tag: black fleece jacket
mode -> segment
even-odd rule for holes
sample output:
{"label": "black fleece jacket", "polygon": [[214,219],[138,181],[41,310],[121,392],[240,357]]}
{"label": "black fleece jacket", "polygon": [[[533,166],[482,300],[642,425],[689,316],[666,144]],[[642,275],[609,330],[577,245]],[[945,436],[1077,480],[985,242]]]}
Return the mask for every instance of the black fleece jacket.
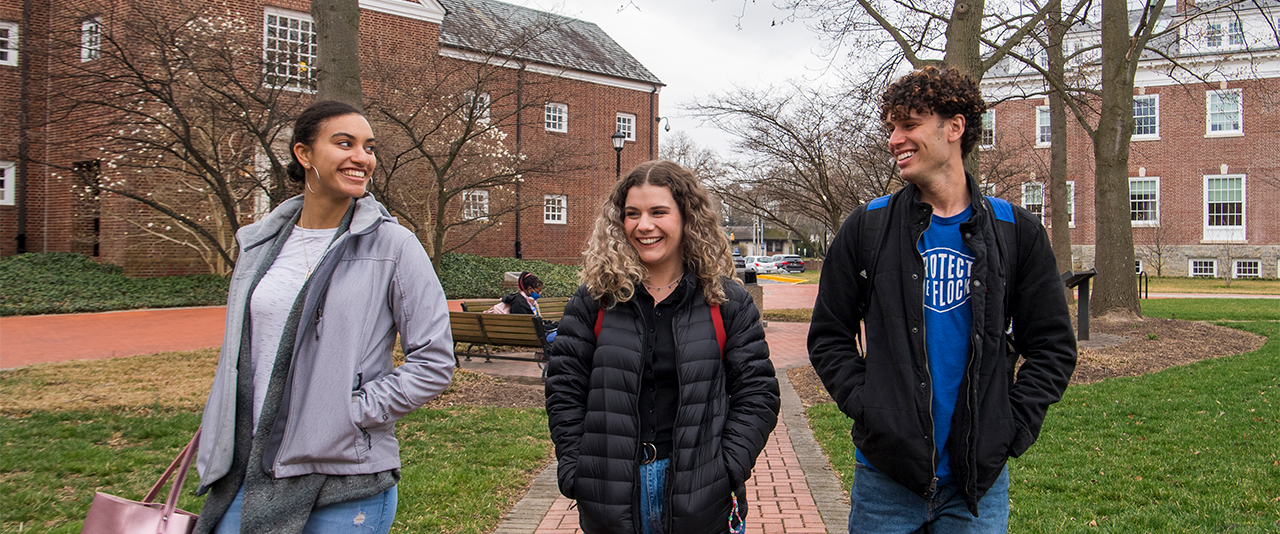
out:
{"label": "black fleece jacket", "polygon": [[[874,269],[860,253],[869,204],[858,208],[842,225],[826,255],[808,339],[811,363],[840,409],[854,420],[853,443],[877,469],[917,494],[928,497],[936,490],[936,461],[931,410],[931,382],[926,355],[923,300],[924,263],[916,245],[932,218],[932,207],[920,201],[917,186],[911,184],[889,197],[882,209],[878,260]],[[1076,363],[1076,344],[1062,285],[1045,230],[1035,216],[1021,207],[1011,207],[1016,243],[999,243],[997,225],[1011,222],[998,220],[991,201],[981,196],[972,178],[968,179],[974,215],[960,227],[964,240],[975,255],[971,281],[972,309],[971,346],[947,444],[952,470],[972,512],[999,475],[1010,456],[1019,456],[1035,442],[1049,406],[1060,399]],[[866,357],[858,353],[856,338],[862,320],[866,330]],[[1010,354],[1006,340],[1026,359],[1019,369],[1016,354]],[[871,283],[867,306],[861,306],[867,283]],[[1006,336],[1006,323],[1012,319],[1012,336]]]}
{"label": "black fleece jacket", "polygon": [[[679,393],[664,510],[665,532],[695,534],[727,532],[727,519],[732,506],[731,491],[738,491],[740,511],[745,515],[744,483],[776,422],[780,405],[779,390],[757,310],[745,288],[727,278],[723,280],[728,300],[720,306],[727,339],[722,360],[710,311],[696,278],[689,272],[681,282],[685,291],[673,321]],[[641,453],[639,442],[639,399],[646,325],[634,299],[606,310],[598,340],[593,330],[599,305],[582,286],[568,304],[550,355],[545,386],[550,430],[558,462],[558,480],[561,493],[578,501],[581,528],[587,533],[640,533],[638,470]]]}

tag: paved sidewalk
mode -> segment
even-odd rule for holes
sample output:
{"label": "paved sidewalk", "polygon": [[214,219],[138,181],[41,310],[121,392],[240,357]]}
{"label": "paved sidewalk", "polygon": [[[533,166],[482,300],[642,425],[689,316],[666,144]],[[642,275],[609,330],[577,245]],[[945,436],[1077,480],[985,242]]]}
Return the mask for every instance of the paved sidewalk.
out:
{"label": "paved sidewalk", "polygon": [[[786,375],[786,369],[808,363],[806,346],[807,324],[773,323],[765,330],[772,358],[777,369],[782,401],[779,423],[770,437],[747,484],[748,534],[845,533],[849,508],[847,498],[820,448],[813,438],[799,398]],[[556,482],[556,467],[553,462],[536,478],[525,497],[511,510],[494,534],[575,534],[583,532],[578,528],[578,514],[573,502],[559,494]],[[520,364],[496,361],[492,364],[463,364],[463,367],[489,372],[496,368],[506,369]]]}
{"label": "paved sidewalk", "polygon": [[[747,532],[751,534],[810,534],[846,532],[849,505],[837,479],[812,436],[799,399],[784,372],[780,369],[778,378],[782,392],[782,411],[778,425],[770,437],[746,486],[748,507]],[[556,484],[556,469],[553,463],[538,476],[527,495],[510,512],[494,534],[579,534],[577,510],[574,502],[559,494]]]}
{"label": "paved sidewalk", "polygon": [[220,346],[223,338],[225,318],[225,306],[155,309],[97,313],[7,317],[0,318],[0,368],[11,368],[38,363],[118,357],[172,351],[181,351]]}

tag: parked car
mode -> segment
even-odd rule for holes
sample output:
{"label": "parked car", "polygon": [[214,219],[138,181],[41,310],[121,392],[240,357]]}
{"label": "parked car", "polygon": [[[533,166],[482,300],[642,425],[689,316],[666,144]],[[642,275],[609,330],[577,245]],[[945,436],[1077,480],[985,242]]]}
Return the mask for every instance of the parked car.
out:
{"label": "parked car", "polygon": [[747,270],[753,270],[758,273],[774,273],[779,271],[776,265],[772,260],[772,257],[766,256],[748,256],[744,259]]}
{"label": "parked car", "polygon": [[735,269],[745,269],[745,261],[743,257],[735,253],[733,256],[733,260],[735,265]]}
{"label": "parked car", "polygon": [[801,257],[797,255],[789,255],[779,254],[771,257],[780,272],[805,272],[805,263]]}

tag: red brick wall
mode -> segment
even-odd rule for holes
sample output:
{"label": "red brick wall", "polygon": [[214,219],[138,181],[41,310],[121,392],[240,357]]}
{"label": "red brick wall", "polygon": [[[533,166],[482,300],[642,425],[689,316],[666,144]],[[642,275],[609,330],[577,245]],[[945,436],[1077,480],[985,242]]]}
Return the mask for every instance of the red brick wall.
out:
{"label": "red brick wall", "polygon": [[[528,74],[544,88],[546,99],[569,104],[569,132],[552,134],[541,127],[541,107],[529,110],[538,116],[524,119],[540,126],[523,128],[523,150],[528,153],[546,152],[570,145],[578,155],[571,166],[577,169],[548,176],[527,176],[521,192],[526,201],[538,204],[524,211],[520,232],[524,258],[575,263],[599,206],[613,180],[614,153],[609,141],[617,111],[636,115],[637,142],[628,142],[622,156],[624,170],[656,154],[657,138],[652,110],[657,110],[657,95],[593,83]],[[101,118],[83,114],[69,117],[55,127],[31,129],[32,156],[65,170],[30,164],[27,201],[27,251],[93,251],[93,205],[72,189],[80,182],[66,170],[76,162],[97,159],[92,146],[71,141],[87,130],[92,132]],[[145,235],[124,220],[129,219],[173,225],[136,202],[105,194],[100,203],[100,260],[125,267],[128,274],[148,276],[207,271],[209,261],[187,246]],[[411,69],[454,68],[461,60],[438,57],[438,25],[366,10],[361,17],[361,58],[367,72],[375,63],[398,62]],[[31,37],[78,30],[80,10],[102,13],[108,27],[122,0],[78,7],[70,0],[36,0],[38,14],[32,28],[22,28],[23,46],[34,46],[62,58],[52,63],[55,72],[59,61],[67,62],[77,50],[59,50]],[[509,216],[460,250],[497,256],[514,256],[515,216]],[[228,5],[260,30],[264,5],[305,12],[310,8],[307,0],[234,0]],[[32,117],[45,118],[46,110],[59,108],[41,88],[50,82],[47,65],[33,63]],[[542,222],[541,198],[548,193],[568,195],[568,225],[547,225]],[[0,206],[0,254],[15,254],[16,207]],[[17,132],[17,98],[0,101],[0,128]],[[17,95],[18,68],[0,66],[0,90]],[[0,0],[0,19],[18,21],[22,12],[20,0]],[[384,79],[366,76],[364,91],[372,97],[391,88]],[[0,160],[16,161],[16,140],[0,147]],[[130,178],[140,183],[166,178],[158,174]],[[507,144],[514,150],[514,131],[508,131]],[[178,5],[158,9],[178,9]]]}
{"label": "red brick wall", "polygon": [[[1219,258],[1219,271],[1223,274],[1226,257],[1222,243],[1204,240],[1204,176],[1222,174],[1221,167],[1227,165],[1227,174],[1246,174],[1246,242],[1231,245],[1253,259],[1262,259],[1263,277],[1275,278],[1280,251],[1280,222],[1275,206],[1280,205],[1280,139],[1280,111],[1275,95],[1280,93],[1280,79],[1230,82],[1225,88],[1241,89],[1243,104],[1243,137],[1206,137],[1206,90],[1221,88],[1219,84],[1152,87],[1145,88],[1145,95],[1159,95],[1159,140],[1132,140],[1129,176],[1138,177],[1143,168],[1147,177],[1159,177],[1159,227],[1133,227],[1136,248],[1152,243],[1158,232],[1163,243],[1174,248],[1172,265],[1166,264],[1165,274],[1187,275],[1186,258]],[[1093,151],[1091,140],[1068,113],[1068,176],[1076,185],[1076,224],[1071,233],[1072,244],[1083,247],[1084,267],[1091,266],[1095,232],[1094,222]],[[1044,98],[1006,102],[996,106],[996,143],[1030,141],[1035,132],[1035,106],[1044,104]],[[1023,154],[1030,167],[1038,168],[1036,181],[1046,182],[1049,149],[1027,147]],[[1004,196],[1015,203],[1022,201],[1018,190]]]}
{"label": "red brick wall", "polygon": [[[609,139],[615,130],[617,112],[628,113],[636,116],[636,141],[627,141],[621,153],[622,172],[650,158],[651,147],[655,158],[657,150],[657,124],[650,109],[657,109],[658,95],[569,79],[548,79],[544,75],[530,74],[530,83],[545,83],[543,99],[568,105],[567,132],[548,132],[541,123],[542,110],[540,106],[525,111],[535,115],[533,124],[523,130],[524,151],[534,153],[565,145],[573,146],[579,155],[575,166],[587,168],[545,176],[530,177],[522,186],[523,203],[537,204],[522,211],[519,238],[522,244],[522,257],[560,263],[578,263],[602,202],[615,182],[616,154]],[[502,217],[502,224],[457,251],[484,255],[513,257],[516,238],[515,216]],[[543,222],[542,198],[545,194],[567,195],[566,224],[548,224]],[[514,143],[514,134],[506,140]]]}

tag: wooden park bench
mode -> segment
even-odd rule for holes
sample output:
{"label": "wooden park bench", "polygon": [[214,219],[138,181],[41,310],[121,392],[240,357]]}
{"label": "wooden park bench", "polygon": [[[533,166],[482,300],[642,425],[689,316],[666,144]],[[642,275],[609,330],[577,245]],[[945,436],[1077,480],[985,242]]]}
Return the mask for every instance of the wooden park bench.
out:
{"label": "wooden park bench", "polygon": [[[546,297],[538,300],[539,311],[543,319],[560,322],[568,301],[568,297]],[[467,312],[484,312],[500,302],[502,299],[479,299],[475,300],[466,300],[461,303],[462,309]]]}
{"label": "wooden park bench", "polygon": [[[450,311],[450,323],[454,344],[455,358],[464,355],[469,362],[472,355],[483,355],[487,362],[491,359],[500,359],[535,362],[544,367],[550,346],[545,339],[545,333],[542,321],[543,317],[524,314],[491,314],[480,312],[460,312]],[[490,350],[491,346],[529,347],[534,349],[534,357],[525,357],[496,355]],[[458,351],[458,343],[469,343],[468,351],[463,352]],[[477,346],[483,348],[483,353],[476,351]]]}

